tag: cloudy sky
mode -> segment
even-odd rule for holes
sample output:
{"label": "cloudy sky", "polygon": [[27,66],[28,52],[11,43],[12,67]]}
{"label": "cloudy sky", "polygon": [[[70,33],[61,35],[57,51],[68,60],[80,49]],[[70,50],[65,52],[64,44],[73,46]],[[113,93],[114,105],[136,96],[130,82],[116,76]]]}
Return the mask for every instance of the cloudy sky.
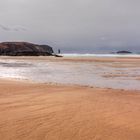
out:
{"label": "cloudy sky", "polygon": [[44,44],[48,44],[52,46],[56,49],[60,48],[64,52],[108,52],[112,51],[125,49],[135,51],[140,51],[140,0],[0,0],[0,41],[28,41],[34,43]]}

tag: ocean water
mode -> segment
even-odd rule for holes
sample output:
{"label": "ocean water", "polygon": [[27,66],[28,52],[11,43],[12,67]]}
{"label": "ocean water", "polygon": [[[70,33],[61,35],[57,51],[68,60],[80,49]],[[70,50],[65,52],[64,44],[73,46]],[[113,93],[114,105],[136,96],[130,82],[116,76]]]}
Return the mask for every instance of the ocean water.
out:
{"label": "ocean water", "polygon": [[139,57],[140,59],[140,54],[88,54],[90,53],[85,54],[71,53],[65,53],[60,55],[63,55],[61,56],[70,57],[133,57],[131,58],[135,57]]}
{"label": "ocean water", "polygon": [[85,61],[81,62],[68,61],[42,60],[38,59],[34,60],[28,59],[30,60],[24,59],[0,59],[0,78],[10,78],[28,80],[35,82],[44,83],[51,83],[68,84],[86,86],[97,87],[108,88],[121,89],[125,89],[140,90],[140,65],[133,63],[110,62],[102,63],[104,62],[89,62]]}

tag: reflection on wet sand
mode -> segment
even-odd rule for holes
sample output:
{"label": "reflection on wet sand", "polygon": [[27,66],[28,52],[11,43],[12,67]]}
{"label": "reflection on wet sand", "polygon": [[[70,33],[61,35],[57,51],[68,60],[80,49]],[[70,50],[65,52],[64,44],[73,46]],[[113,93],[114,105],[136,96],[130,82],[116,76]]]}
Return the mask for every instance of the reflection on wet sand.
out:
{"label": "reflection on wet sand", "polygon": [[0,77],[5,78],[13,78],[30,80],[35,82],[44,83],[48,83],[53,82],[51,83],[70,84],[74,85],[91,86],[108,88],[127,89],[140,89],[139,84],[140,86],[140,80],[138,80],[140,77],[140,65],[139,63],[140,59],[136,59],[136,62],[134,59],[130,61],[126,58],[121,60],[121,62],[119,58],[112,58],[111,62],[111,58],[107,60],[103,58],[91,58],[87,59],[81,58],[82,59],[74,58],[48,59],[47,57],[35,58],[24,59],[24,57],[23,57],[19,59],[14,58],[14,59],[9,57],[8,59],[0,59],[0,71],[1,69]]}

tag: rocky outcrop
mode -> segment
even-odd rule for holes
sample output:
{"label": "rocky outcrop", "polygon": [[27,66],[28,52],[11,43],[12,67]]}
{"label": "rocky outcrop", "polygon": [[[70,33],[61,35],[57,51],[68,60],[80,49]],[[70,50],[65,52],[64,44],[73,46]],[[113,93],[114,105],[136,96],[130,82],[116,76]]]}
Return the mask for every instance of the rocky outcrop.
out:
{"label": "rocky outcrop", "polygon": [[49,56],[53,55],[53,51],[52,47],[51,47],[47,45],[42,45],[34,44],[26,42],[2,42],[4,43],[0,43],[0,55],[16,56]]}
{"label": "rocky outcrop", "polygon": [[117,54],[131,54],[133,52],[127,51],[118,51]]}

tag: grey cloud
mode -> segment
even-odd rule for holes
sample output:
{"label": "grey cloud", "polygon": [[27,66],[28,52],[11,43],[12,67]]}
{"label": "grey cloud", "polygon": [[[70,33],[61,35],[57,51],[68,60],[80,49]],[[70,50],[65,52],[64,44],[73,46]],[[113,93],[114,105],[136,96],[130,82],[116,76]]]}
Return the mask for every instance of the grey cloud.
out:
{"label": "grey cloud", "polygon": [[20,26],[17,26],[12,29],[15,31],[26,31],[28,30],[24,27]]}
{"label": "grey cloud", "polygon": [[22,31],[26,31],[28,30],[24,27],[20,26],[11,27],[0,24],[0,28],[5,31],[18,31],[16,32]]}
{"label": "grey cloud", "polygon": [[8,27],[0,24],[0,28],[3,30],[8,31],[12,30]]}
{"label": "grey cloud", "polygon": [[[140,49],[140,42],[139,38],[140,34],[140,7],[139,9],[140,1],[138,0],[76,0],[16,0],[0,0],[0,17],[2,24],[0,27],[4,32],[1,32],[0,34],[2,41],[9,40],[23,40],[38,43],[45,44],[45,43],[53,46],[56,48],[61,48],[65,51],[90,51],[107,51],[117,49],[124,49],[126,48],[139,51]],[[12,25],[23,25],[21,26],[10,26]],[[6,31],[11,31],[9,32],[5,32]],[[8,27],[5,25],[9,25]]]}

